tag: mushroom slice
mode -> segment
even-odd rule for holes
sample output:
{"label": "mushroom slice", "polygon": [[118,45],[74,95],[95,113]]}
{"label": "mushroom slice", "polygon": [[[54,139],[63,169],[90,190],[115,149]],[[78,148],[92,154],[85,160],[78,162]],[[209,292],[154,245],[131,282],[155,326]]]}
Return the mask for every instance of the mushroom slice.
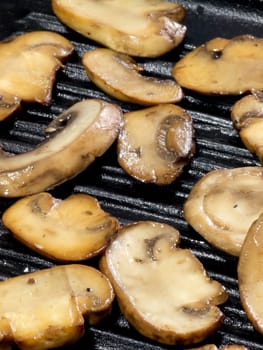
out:
{"label": "mushroom slice", "polygon": [[242,141],[246,147],[249,151],[256,154],[261,162],[263,163],[263,144],[262,140],[263,130],[263,92],[258,91],[254,91],[253,94],[244,97],[233,105],[231,113],[231,118],[235,127],[239,132]]}
{"label": "mushroom slice", "polygon": [[249,350],[248,348],[242,345],[238,345],[234,344],[224,346],[220,348],[213,344],[206,344],[208,345],[204,345],[197,348],[187,349],[190,350]]}
{"label": "mushroom slice", "polygon": [[63,261],[78,261],[91,258],[101,253],[106,247],[110,239],[119,227],[118,220],[114,217],[102,210],[98,202],[95,198],[88,195],[80,194],[73,194],[63,201],[53,197],[48,193],[44,192],[37,194],[22,198],[8,208],[4,213],[2,219],[3,223],[12,233],[15,237],[29,247],[43,255],[56,260]]}
{"label": "mushroom slice", "polygon": [[216,331],[221,324],[223,316],[217,305],[226,301],[227,293],[221,284],[209,278],[199,260],[188,250],[179,248],[179,233],[174,227],[156,222],[138,222],[121,228],[118,234],[106,250],[101,260],[100,268],[108,277],[113,285],[120,308],[127,320],[143,335],[159,342],[167,344],[176,344],[189,345],[201,341]]}
{"label": "mushroom slice", "polygon": [[169,184],[182,174],[183,169],[195,152],[194,132],[192,120],[189,114],[181,108],[172,104],[164,104],[137,111],[124,113],[124,125],[119,135],[118,142],[118,161],[122,168],[129,174],[140,181],[164,185]]}
{"label": "mushroom slice", "polygon": [[2,93],[1,95],[0,93],[0,121],[1,121],[12,115],[14,113],[20,108],[20,104],[21,100],[16,96],[11,95],[6,93]]}
{"label": "mushroom slice", "polygon": [[251,224],[258,216],[262,212],[263,204],[263,168],[259,167],[240,167],[242,168],[224,169],[215,170],[208,173],[199,180],[193,187],[184,205],[184,216],[187,222],[201,235],[210,243],[219,249],[233,255],[238,256],[240,252],[244,239]]}
{"label": "mushroom slice", "polygon": [[47,131],[50,137],[44,142],[34,149],[23,154],[13,155],[4,152],[0,153],[0,196],[5,197],[15,197],[28,195],[43,191],[52,188],[68,179],[73,177],[82,171],[99,156],[101,156],[111,145],[117,137],[122,120],[122,113],[119,107],[110,103],[97,99],[88,99],[77,103],[61,114],[48,126]]}
{"label": "mushroom slice", "polygon": [[69,56],[73,50],[73,45],[65,38],[57,33],[45,31],[35,31],[18,36],[8,41],[0,42],[0,69],[1,73],[0,80],[0,95],[6,93],[16,96],[22,100],[29,102],[38,102],[42,104],[50,104],[52,96],[52,88],[54,83],[56,71],[62,66],[61,60]]}
{"label": "mushroom slice", "polygon": [[247,35],[231,38],[233,39],[216,38],[193,50],[175,64],[173,70],[173,75],[176,81],[183,87],[205,94],[227,94],[238,95],[253,89],[263,90],[263,68],[262,64],[263,54],[263,39]]}
{"label": "mushroom slice", "polygon": [[169,51],[180,44],[185,37],[186,27],[181,24],[185,15],[185,10],[181,5],[161,0],[124,0],[126,1],[113,0],[109,1],[105,0],[96,1],[92,0],[52,0],[52,7],[54,12],[61,21],[74,30],[87,37],[100,43],[104,46],[108,47],[116,51],[122,52],[133,56],[152,57],[159,56]]}
{"label": "mushroom slice", "polygon": [[142,69],[136,63],[132,58],[124,54],[115,52],[109,49],[99,48],[100,49],[91,50],[85,53],[83,57],[83,63],[89,78],[100,88],[108,94],[122,101],[136,103],[142,105],[156,105],[162,103],[170,103],[180,101],[183,97],[182,88],[173,80],[162,80],[144,76],[139,73]]}
{"label": "mushroom slice", "polygon": [[100,321],[109,314],[114,296],[112,287],[108,279],[99,271],[92,267],[77,265],[58,266],[11,278],[0,282],[0,296],[1,300],[0,311],[0,333],[2,336],[3,324],[9,325],[9,332],[4,334],[3,338],[1,339],[4,344],[14,342],[20,349],[27,350],[49,349],[73,343],[77,341],[84,333],[84,325],[85,321],[83,315],[92,324]]}
{"label": "mushroom slice", "polygon": [[249,320],[250,320],[256,330],[262,334],[263,334],[263,305],[262,301],[263,289],[263,215],[261,214],[249,229],[240,254],[238,265],[238,282],[241,302]]}

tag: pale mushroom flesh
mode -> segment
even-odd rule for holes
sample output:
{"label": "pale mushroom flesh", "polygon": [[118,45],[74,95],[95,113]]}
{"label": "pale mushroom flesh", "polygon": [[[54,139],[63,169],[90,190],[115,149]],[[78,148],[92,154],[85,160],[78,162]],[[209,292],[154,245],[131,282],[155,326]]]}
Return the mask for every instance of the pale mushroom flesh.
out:
{"label": "pale mushroom flesh", "polygon": [[263,169],[256,166],[254,167],[245,167],[229,169],[220,169],[211,171],[201,178],[192,188],[187,199],[184,204],[184,216],[187,222],[202,236],[212,245],[221,250],[232,255],[239,256],[241,248],[249,228],[252,223],[262,211],[263,205]]}
{"label": "pale mushroom flesh", "polygon": [[183,87],[192,90],[205,94],[235,95],[239,95],[254,89],[259,90],[263,90],[263,68],[262,64],[263,54],[263,39],[247,35],[231,38],[233,39],[217,38],[213,39],[191,51],[176,63],[173,68],[173,76],[177,83]]}
{"label": "pale mushroom flesh", "polygon": [[86,52],[83,57],[82,61],[88,76],[96,85],[109,95],[122,101],[136,103],[142,105],[156,105],[162,103],[172,103],[179,102],[183,97],[183,93],[181,88],[173,79],[160,79],[142,75],[144,69],[136,63],[130,56],[105,48],[99,48]]}
{"label": "pale mushroom flesh", "polygon": [[114,289],[122,312],[129,322],[142,334],[161,343],[188,345],[198,343],[216,331],[222,323],[223,315],[217,306],[227,300],[227,293],[224,287],[219,283],[209,278],[199,260],[188,250],[179,248],[180,233],[174,228],[168,225],[156,222],[146,222],[135,223],[122,227],[102,257],[100,266],[103,272],[109,277]]}
{"label": "pale mushroom flesh", "polygon": [[33,150],[19,154],[10,154],[3,151],[0,154],[0,197],[18,197],[36,193],[47,190],[56,186],[75,176],[82,171],[98,157],[102,155],[113,143],[117,137],[122,123],[122,113],[120,108],[115,105],[99,99],[87,99],[76,103],[54,119],[47,128],[48,137]]}
{"label": "pale mushroom flesh", "polygon": [[261,214],[249,229],[240,254],[238,265],[238,282],[241,301],[243,307],[246,313],[248,318],[256,330],[261,334],[263,334],[263,305],[262,301],[263,289],[263,221],[263,215]]}
{"label": "pale mushroom flesh", "polygon": [[0,282],[0,296],[1,300],[0,311],[0,345],[6,343],[15,344],[20,348],[24,350],[40,350],[49,349],[74,343],[82,337],[84,333],[85,318],[91,324],[95,324],[103,320],[111,312],[111,308],[114,297],[114,293],[111,285],[108,279],[98,270],[92,267],[77,264],[73,265],[63,265],[25,274],[5,280]]}
{"label": "pale mushroom flesh", "polygon": [[148,183],[152,183],[160,185],[166,185],[171,183],[175,180],[182,174],[183,170],[195,153],[195,149],[194,130],[192,118],[185,110],[178,106],[171,104],[164,104],[136,111],[124,113],[124,125],[119,134],[117,147],[118,155],[118,161],[122,168],[130,175],[140,181]]}
{"label": "pale mushroom flesh", "polygon": [[63,200],[54,197],[50,194],[46,192],[25,197],[17,201],[4,211],[2,221],[5,227],[9,229],[13,236],[30,248],[42,255],[57,261],[78,261],[90,259],[102,253],[119,227],[119,221],[102,209],[97,199],[91,196],[83,194],[74,194]]}
{"label": "pale mushroom flesh", "polygon": [[249,151],[257,155],[261,163],[263,163],[263,144],[262,140],[263,130],[263,91],[253,91],[253,94],[248,95],[244,97],[235,103],[232,108],[231,113],[231,117],[234,126],[238,131],[241,139],[244,144]]}
{"label": "pale mushroom flesh", "polygon": [[159,56],[171,50],[176,47],[183,41],[186,31],[186,27],[181,24],[185,15],[185,10],[180,4],[159,0],[128,0],[124,1],[114,0],[109,1],[105,0],[96,1],[92,0],[52,0],[52,7],[54,12],[59,19],[70,28],[91,39],[107,47],[119,52],[125,53],[132,56],[151,57]]}
{"label": "pale mushroom flesh", "polygon": [[1,73],[0,80],[0,95],[10,94],[13,98],[28,102],[37,102],[46,105],[50,104],[52,97],[52,91],[58,69],[62,67],[62,61],[72,53],[73,49],[72,43],[61,35],[54,32],[46,31],[33,31],[33,32],[22,34],[6,41],[0,42],[0,69]]}

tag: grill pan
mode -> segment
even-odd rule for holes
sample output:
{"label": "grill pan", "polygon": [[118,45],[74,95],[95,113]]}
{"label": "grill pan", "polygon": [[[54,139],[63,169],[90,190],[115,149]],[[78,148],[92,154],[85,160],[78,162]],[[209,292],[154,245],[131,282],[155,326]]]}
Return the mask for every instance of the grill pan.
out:
{"label": "grill pan", "polygon": [[[221,308],[225,315],[224,324],[216,334],[203,343],[215,343],[218,347],[234,343],[244,345],[253,350],[263,349],[263,337],[254,330],[240,304],[237,281],[237,259],[215,249],[188,226],[183,217],[182,206],[193,184],[202,176],[212,169],[260,165],[256,157],[246,150],[230,121],[230,107],[237,99],[233,97],[206,97],[185,90],[185,99],[180,103],[193,117],[196,133],[197,153],[180,178],[169,186],[161,187],[141,183],[133,179],[122,170],[117,162],[116,143],[100,158],[78,176],[54,189],[51,193],[58,198],[64,198],[73,193],[86,193],[96,197],[103,208],[118,218],[123,225],[140,220],[154,220],[175,226],[181,232],[181,246],[192,250],[201,261],[211,277],[224,284],[229,293],[229,299]],[[1,124],[0,133],[0,144],[9,152],[20,153],[31,149],[44,139],[44,128],[56,115],[74,103],[84,98],[96,97],[117,103],[121,106],[124,112],[142,108],[136,105],[115,101],[97,88],[89,81],[79,59],[85,51],[98,46],[95,42],[86,39],[60,23],[52,12],[49,0],[26,0],[22,1],[8,0],[0,0],[0,39],[27,32],[46,29],[60,33],[72,41],[75,47],[74,53],[66,62],[65,66],[57,75],[53,93],[53,103],[48,107],[32,104],[24,104],[20,113]],[[183,1],[179,1],[186,8],[186,18],[184,22],[188,29],[185,40],[180,47],[157,59],[139,59],[146,72],[154,76],[170,78],[173,63],[196,46],[216,36],[230,38],[237,35],[248,34],[262,37],[263,19],[263,8],[261,0],[213,1]],[[161,345],[147,339],[136,332],[122,316],[115,302],[112,315],[103,323],[95,327],[87,326],[85,336],[69,349],[98,349],[102,350],[119,349],[143,349],[147,350],[178,349],[182,348]],[[22,274],[53,266],[55,262],[41,257],[13,239],[0,221],[0,280]],[[15,199],[2,199],[0,201],[0,215]],[[84,262],[97,267],[97,260]]]}

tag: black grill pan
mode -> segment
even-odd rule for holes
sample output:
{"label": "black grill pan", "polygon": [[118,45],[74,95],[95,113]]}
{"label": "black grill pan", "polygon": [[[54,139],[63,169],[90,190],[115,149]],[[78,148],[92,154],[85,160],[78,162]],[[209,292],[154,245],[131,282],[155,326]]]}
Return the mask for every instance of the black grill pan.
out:
{"label": "black grill pan", "polygon": [[[182,213],[182,206],[193,184],[203,175],[213,169],[255,165],[260,165],[256,157],[249,153],[242,144],[230,121],[230,109],[236,98],[230,97],[206,97],[185,90],[185,98],[180,104],[192,115],[196,131],[197,153],[184,173],[174,184],[164,187],[159,187],[140,183],[128,176],[117,164],[115,144],[99,159],[78,176],[53,190],[52,194],[62,199],[72,193],[86,193],[97,197],[103,208],[118,218],[124,224],[140,220],[154,220],[174,225],[182,234],[182,247],[191,249],[202,262],[210,275],[226,286],[229,293],[229,300],[221,307],[226,317],[220,330],[205,343],[215,343],[219,347],[228,344],[242,344],[253,350],[263,349],[263,337],[253,329],[240,304],[237,281],[237,259],[213,248],[191,229],[184,220]],[[119,103],[125,113],[140,107],[135,105],[117,102],[102,92],[89,81],[80,62],[82,54],[86,51],[97,46],[95,42],[90,41],[61,24],[52,12],[49,0],[0,0],[0,39],[35,30],[51,30],[62,34],[72,41],[75,47],[75,52],[66,62],[65,66],[58,74],[54,88],[52,105],[48,107],[31,104],[24,104],[21,113],[2,123],[0,130],[0,143],[8,151],[16,153],[24,152],[32,148],[44,139],[44,127],[61,111],[83,98],[96,97]],[[178,48],[157,59],[140,59],[139,61],[148,73],[155,76],[170,77],[173,63],[197,45],[217,36],[229,38],[244,34],[263,36],[263,4],[261,0],[220,0],[204,1],[182,0],[181,4],[187,9],[185,23],[188,29],[184,43]],[[90,349],[104,350],[121,349],[125,350],[138,349],[153,350],[182,348],[160,345],[141,336],[124,319],[115,302],[112,314],[107,321],[96,327],[87,327],[85,337],[69,349]],[[6,278],[52,266],[54,262],[41,257],[14,240],[0,222],[0,279]],[[0,199],[0,215],[15,200],[11,199]],[[97,261],[86,262],[96,266]]]}

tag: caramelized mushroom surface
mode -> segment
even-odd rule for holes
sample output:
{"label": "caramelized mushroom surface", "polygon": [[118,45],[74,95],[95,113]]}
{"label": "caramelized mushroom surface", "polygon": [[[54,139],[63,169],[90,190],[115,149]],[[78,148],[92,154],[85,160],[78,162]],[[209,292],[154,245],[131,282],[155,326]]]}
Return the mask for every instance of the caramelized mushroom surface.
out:
{"label": "caramelized mushroom surface", "polygon": [[185,37],[186,27],[181,24],[185,15],[185,10],[181,5],[161,0],[127,0],[123,1],[115,0],[108,1],[104,0],[97,1],[93,0],[52,0],[52,7],[54,12],[61,21],[72,29],[89,38],[99,43],[116,51],[125,53],[132,56],[154,57],[159,56],[169,51],[180,44]]}
{"label": "caramelized mushroom surface", "polygon": [[91,50],[85,53],[82,60],[88,76],[95,84],[108,94],[122,101],[136,103],[142,105],[156,105],[162,103],[170,103],[180,101],[183,97],[182,88],[173,80],[166,80],[143,76],[139,73],[142,72],[143,68],[137,65],[133,59],[127,55],[115,52],[109,49],[99,48],[100,49]]}
{"label": "caramelized mushroom surface", "polygon": [[242,168],[213,170],[203,177],[193,186],[187,199],[184,205],[184,215],[187,222],[201,235],[210,243],[216,247],[230,254],[238,256],[249,227],[263,210],[263,168],[259,167],[240,167]]}
{"label": "caramelized mushroom surface", "polygon": [[5,93],[1,93],[0,96],[0,121],[4,120],[5,119],[10,116],[18,110],[19,110],[21,101],[19,97],[15,96]]}
{"label": "caramelized mushroom surface", "polygon": [[62,60],[70,55],[73,50],[73,46],[70,41],[65,38],[61,35],[53,32],[43,31],[36,31],[20,35],[10,40],[0,42],[0,69],[1,73],[0,80],[0,95],[5,96],[6,94],[12,95],[14,100],[19,99],[29,102],[38,102],[42,104],[50,104],[52,96],[52,90],[57,70],[62,66]]}
{"label": "caramelized mushroom surface", "polygon": [[248,348],[242,345],[238,345],[234,344],[228,345],[218,348],[216,345],[212,344],[208,344],[197,348],[188,349],[191,350],[249,350]]}
{"label": "caramelized mushroom surface", "polygon": [[83,170],[98,157],[102,155],[111,145],[117,137],[122,121],[122,113],[119,107],[98,99],[87,99],[75,104],[52,121],[48,127],[47,132],[50,136],[42,143],[32,150],[25,153],[16,155],[3,152],[0,153],[0,197],[16,197],[23,196],[43,191],[52,188],[61,183],[75,176]]}
{"label": "caramelized mushroom surface", "polygon": [[223,315],[217,306],[227,300],[227,293],[221,284],[209,278],[204,268],[197,258],[188,250],[179,248],[179,232],[171,226],[155,222],[138,222],[121,228],[117,235],[106,250],[100,265],[102,270],[109,278],[115,291],[121,311],[130,323],[141,333],[145,336],[162,343],[188,345],[198,343],[216,331],[222,323]]}
{"label": "caramelized mushroom surface", "polygon": [[84,194],[74,194],[63,200],[58,199],[53,197],[48,193],[43,192],[35,195],[25,197],[19,200],[9,207],[3,214],[2,219],[3,223],[17,239],[40,254],[59,261],[77,261],[89,259],[103,252],[114,233],[116,232],[119,226],[118,220],[103,210],[95,198]]}
{"label": "caramelized mushroom surface", "polygon": [[262,334],[263,334],[263,305],[262,301],[263,289],[263,214],[261,214],[255,222],[250,227],[243,245],[241,251],[238,264],[238,280],[241,302],[249,320],[250,320],[256,330]]}
{"label": "caramelized mushroom surface", "polygon": [[256,154],[261,162],[263,163],[263,143],[262,139],[263,131],[263,92],[258,91],[254,91],[253,94],[244,97],[233,105],[231,113],[231,118],[235,127],[239,132],[242,141],[246,147],[249,151]]}
{"label": "caramelized mushroom surface", "polygon": [[119,135],[118,142],[118,161],[122,168],[129,174],[135,178],[143,182],[154,183],[160,185],[166,185],[171,183],[180,176],[184,168],[188,163],[195,151],[194,130],[191,117],[183,108],[170,104],[164,104],[124,114],[124,125]]}
{"label": "caramelized mushroom surface", "polygon": [[76,264],[76,265],[59,266],[26,274],[8,279],[0,282],[0,296],[1,300],[0,309],[0,348],[2,344],[15,343],[18,347],[24,350],[50,349],[71,344],[77,341],[84,333],[84,316],[90,324],[96,324],[109,314],[114,297],[114,293],[110,283],[106,277],[99,271],[91,267]]}
{"label": "caramelized mushroom surface", "polygon": [[216,38],[198,47],[186,55],[174,65],[173,72],[174,79],[183,87],[205,94],[227,94],[238,95],[254,89],[259,90],[263,90],[263,68],[262,64],[263,54],[263,39],[247,35],[231,38],[233,39]]}

